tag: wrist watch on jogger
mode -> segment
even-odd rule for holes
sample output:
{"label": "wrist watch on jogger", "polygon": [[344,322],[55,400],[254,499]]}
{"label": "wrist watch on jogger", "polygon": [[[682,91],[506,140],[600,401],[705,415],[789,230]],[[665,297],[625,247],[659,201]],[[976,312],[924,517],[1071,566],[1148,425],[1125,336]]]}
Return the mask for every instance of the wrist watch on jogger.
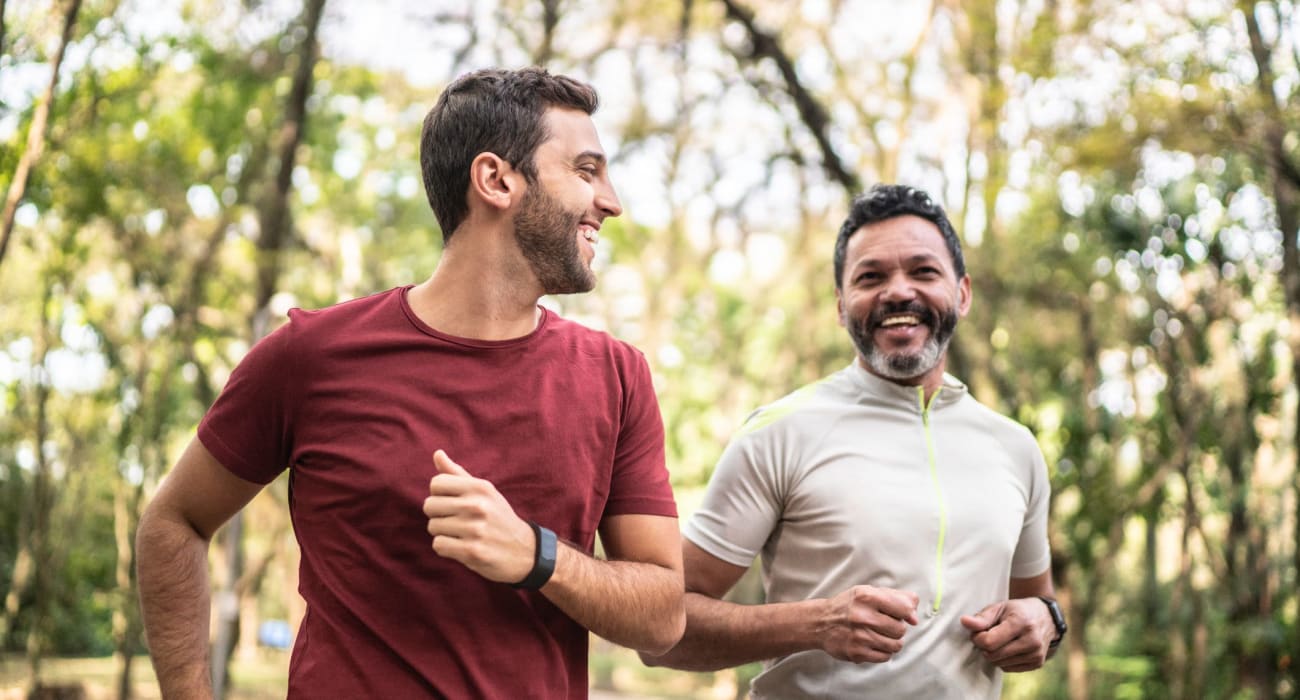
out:
{"label": "wrist watch on jogger", "polygon": [[1067,631],[1068,627],[1063,613],[1056,600],[1045,596],[1038,596],[1047,606],[1056,630],[1056,636],[1049,644],[1049,649],[1054,649],[1059,646]]}

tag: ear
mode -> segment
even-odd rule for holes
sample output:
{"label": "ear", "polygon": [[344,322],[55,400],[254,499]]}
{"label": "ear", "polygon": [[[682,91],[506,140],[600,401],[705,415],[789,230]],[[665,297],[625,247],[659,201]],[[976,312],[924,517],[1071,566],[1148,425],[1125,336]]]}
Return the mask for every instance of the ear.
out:
{"label": "ear", "polygon": [[958,312],[960,317],[965,317],[969,311],[973,300],[973,294],[970,276],[965,274],[959,282],[958,289]]}
{"label": "ear", "polygon": [[840,326],[847,327],[844,312],[844,303],[842,291],[837,285],[835,292],[837,311],[837,320]]}
{"label": "ear", "polygon": [[470,202],[477,200],[496,210],[507,210],[523,192],[524,180],[522,176],[510,163],[490,151],[477,154],[470,166],[469,195]]}

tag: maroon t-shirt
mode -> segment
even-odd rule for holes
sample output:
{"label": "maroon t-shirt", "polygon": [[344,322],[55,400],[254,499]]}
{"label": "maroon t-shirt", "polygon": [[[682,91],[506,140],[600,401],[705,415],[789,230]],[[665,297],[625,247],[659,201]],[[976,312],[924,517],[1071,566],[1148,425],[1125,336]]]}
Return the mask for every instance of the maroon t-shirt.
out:
{"label": "maroon t-shirt", "polygon": [[633,347],[546,311],[534,333],[508,341],[480,341],[447,336],[423,324],[408,306],[405,287],[317,311],[293,310],[288,323],[256,345],[238,367],[198,428],[198,438],[228,470],[247,480],[264,484],[290,468],[290,511],[302,553],[299,590],[308,604],[290,664],[289,695],[308,698],[587,698],[587,632],[538,593],[484,580],[462,565],[433,553],[422,507],[434,469],[430,456],[439,447],[474,475],[491,481],[522,518],[536,521],[590,553],[601,519],[620,514],[677,515],[664,464],[662,421],[644,357]]}

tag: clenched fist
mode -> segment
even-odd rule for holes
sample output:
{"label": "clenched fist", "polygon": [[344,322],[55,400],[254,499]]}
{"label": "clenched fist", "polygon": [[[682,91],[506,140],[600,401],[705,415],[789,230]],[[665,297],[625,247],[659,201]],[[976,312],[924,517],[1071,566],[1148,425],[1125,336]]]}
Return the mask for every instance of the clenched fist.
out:
{"label": "clenched fist", "polygon": [[971,634],[972,643],[983,652],[987,660],[1007,672],[1017,672],[1035,670],[1043,665],[1050,649],[1050,642],[1056,637],[1056,628],[1045,605],[1038,598],[1025,598],[1005,601],[989,605],[974,615],[962,616],[959,621]]}
{"label": "clenched fist", "polygon": [[438,449],[433,456],[433,462],[439,473],[430,480],[428,499],[424,500],[423,511],[428,519],[427,531],[432,537],[432,548],[438,555],[458,561],[488,580],[512,584],[523,580],[532,570],[536,545],[535,536],[531,527],[516,515],[513,509],[491,482],[475,477],[448,457],[444,451]]}
{"label": "clenched fist", "polygon": [[916,609],[920,600],[914,592],[860,585],[852,588],[828,600],[821,626],[822,649],[833,657],[857,663],[884,663],[901,650],[907,625],[917,625]]}

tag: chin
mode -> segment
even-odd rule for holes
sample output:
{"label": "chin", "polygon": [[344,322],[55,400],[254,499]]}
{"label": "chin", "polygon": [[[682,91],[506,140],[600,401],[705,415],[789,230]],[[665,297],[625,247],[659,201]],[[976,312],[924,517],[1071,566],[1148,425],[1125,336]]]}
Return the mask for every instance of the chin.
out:
{"label": "chin", "polygon": [[546,294],[551,295],[577,294],[590,292],[595,289],[596,281],[596,276],[592,274],[582,279],[572,279],[559,284],[546,285],[544,288]]}

